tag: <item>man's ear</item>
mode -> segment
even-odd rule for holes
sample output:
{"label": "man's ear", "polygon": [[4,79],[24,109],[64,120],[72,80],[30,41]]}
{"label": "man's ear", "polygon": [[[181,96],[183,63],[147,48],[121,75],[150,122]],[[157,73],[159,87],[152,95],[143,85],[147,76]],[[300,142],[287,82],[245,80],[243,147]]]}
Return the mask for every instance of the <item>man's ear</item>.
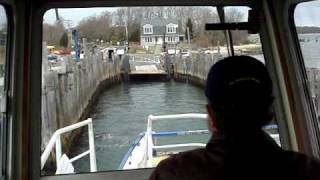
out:
{"label": "man's ear", "polygon": [[212,134],[216,134],[218,131],[217,125],[216,121],[215,114],[210,104],[207,104],[206,107],[208,115],[208,128],[211,132]]}

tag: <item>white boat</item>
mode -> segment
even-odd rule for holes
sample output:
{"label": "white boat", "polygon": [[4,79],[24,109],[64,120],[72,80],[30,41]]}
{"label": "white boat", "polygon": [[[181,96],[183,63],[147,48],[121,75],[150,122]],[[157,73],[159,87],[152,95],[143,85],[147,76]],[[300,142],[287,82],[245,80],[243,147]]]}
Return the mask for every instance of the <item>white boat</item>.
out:
{"label": "white boat", "polygon": [[196,142],[180,144],[176,144],[156,145],[155,139],[157,138],[175,136],[194,135],[207,134],[210,132],[207,130],[201,130],[179,131],[175,131],[157,132],[153,131],[152,126],[153,122],[156,121],[169,120],[176,119],[183,120],[188,119],[207,120],[207,114],[176,114],[174,115],[165,115],[157,116],[149,115],[148,120],[147,128],[146,132],[139,134],[138,138],[135,140],[122,160],[118,168],[119,170],[155,167],[160,161],[166,158],[171,154],[179,153],[179,152],[195,148],[204,147],[206,144]]}
{"label": "white boat", "polygon": [[[146,132],[140,133],[127,152],[123,158],[119,166],[118,165],[118,170],[134,169],[143,168],[149,168],[156,167],[159,162],[169,157],[170,155],[189,150],[197,148],[205,147],[207,144],[196,142],[186,143],[180,144],[176,144],[156,145],[156,138],[177,136],[194,135],[209,134],[209,130],[199,130],[177,131],[155,132],[152,128],[153,121],[171,120],[175,119],[184,120],[188,119],[201,120],[207,120],[207,114],[176,114],[174,115],[165,115],[157,116],[149,115],[148,120],[147,128]],[[269,134],[280,146],[279,134]],[[271,125],[264,127],[265,130],[272,129],[278,129],[277,125]]]}

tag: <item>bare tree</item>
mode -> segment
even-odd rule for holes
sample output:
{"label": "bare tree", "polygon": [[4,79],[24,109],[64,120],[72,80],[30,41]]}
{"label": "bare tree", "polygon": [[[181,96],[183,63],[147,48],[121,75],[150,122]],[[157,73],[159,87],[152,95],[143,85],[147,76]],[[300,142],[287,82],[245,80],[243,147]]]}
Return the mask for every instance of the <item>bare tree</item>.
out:
{"label": "bare tree", "polygon": [[111,23],[112,25],[112,20],[111,15],[110,13],[106,11],[101,14],[102,15],[88,17],[88,18],[81,21],[77,27],[79,34],[79,38],[83,38],[84,37],[88,39],[90,41],[96,41],[97,39],[106,41],[110,41],[110,37],[112,32]]}
{"label": "bare tree", "polygon": [[244,17],[244,13],[243,13],[236,8],[230,8],[226,10],[225,11],[225,18],[226,22],[238,22],[245,21]]}
{"label": "bare tree", "polygon": [[[226,44],[227,39],[226,41],[224,34],[223,36],[223,31],[206,31],[203,26],[207,23],[216,23],[220,22],[219,19],[217,12],[211,8],[205,7],[203,7],[203,8],[195,10],[193,16],[193,20],[195,28],[194,27],[196,39],[197,44],[202,47],[211,46],[215,46],[219,44],[222,45]],[[236,8],[230,8],[225,11],[225,16],[226,22],[237,22],[244,21],[244,14]],[[247,42],[247,39],[248,35],[247,31],[232,31],[233,43],[236,44],[242,44]]]}
{"label": "bare tree", "polygon": [[[227,12],[225,13],[226,17],[226,22],[238,22],[247,21],[243,18],[245,18],[244,13],[235,8],[231,8],[225,11]],[[233,40],[234,44],[238,45],[239,44],[247,43],[248,33],[247,31],[232,31]]]}
{"label": "bare tree", "polygon": [[[187,19],[191,18],[193,28],[194,42],[202,41],[202,46],[208,45],[209,46],[216,45],[218,41],[221,43],[225,42],[223,34],[219,31],[214,32],[212,31],[209,32],[205,30],[205,23],[214,23],[219,22],[219,20],[216,9],[213,7],[203,7],[141,7],[119,8],[113,12],[109,12],[107,11],[98,16],[92,16],[80,22],[78,26],[79,34],[80,38],[85,37],[90,41],[94,41],[97,39],[107,41],[122,41],[126,39],[124,26],[127,25],[128,29],[129,39],[131,41],[139,41],[140,37],[140,28],[142,20],[151,20],[155,18],[173,18],[178,20],[180,25],[179,32],[183,34],[185,31]],[[226,20],[229,22],[238,22],[243,19],[244,15],[242,12],[235,8],[229,8],[226,12]],[[244,32],[233,32],[234,40],[235,44],[237,44],[245,42],[247,38],[247,34]]]}
{"label": "bare tree", "polygon": [[47,42],[48,45],[53,45],[59,47],[59,42],[63,34],[67,32],[67,31],[62,22],[63,22],[63,20],[61,21],[56,21],[53,25],[45,23],[43,25],[43,40]]}

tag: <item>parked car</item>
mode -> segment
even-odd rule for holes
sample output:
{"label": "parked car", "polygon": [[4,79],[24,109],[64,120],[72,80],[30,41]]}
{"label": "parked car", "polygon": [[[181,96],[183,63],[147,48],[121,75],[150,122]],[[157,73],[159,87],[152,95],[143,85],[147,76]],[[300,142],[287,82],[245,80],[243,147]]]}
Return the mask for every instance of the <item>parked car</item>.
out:
{"label": "parked car", "polygon": [[59,57],[53,54],[50,54],[47,56],[49,61],[52,61],[57,62],[58,58]]}

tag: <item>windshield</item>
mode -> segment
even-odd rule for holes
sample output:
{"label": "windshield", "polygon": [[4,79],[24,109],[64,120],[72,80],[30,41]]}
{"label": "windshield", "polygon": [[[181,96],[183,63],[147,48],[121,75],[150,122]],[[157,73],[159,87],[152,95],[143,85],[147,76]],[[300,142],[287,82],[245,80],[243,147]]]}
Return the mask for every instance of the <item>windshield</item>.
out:
{"label": "windshield", "polygon": [[[221,23],[217,8],[204,6],[172,7],[125,7],[50,9],[45,13],[43,20],[42,99],[42,121],[41,168],[43,175],[133,169],[154,167],[162,160],[173,154],[192,149],[204,147],[210,137],[207,125],[205,106],[207,102],[203,90],[209,68],[215,63],[225,57],[233,55],[247,55],[255,57],[264,62],[264,58],[259,34],[249,34],[247,30],[220,30],[210,31],[205,29],[206,24]],[[224,7],[225,22],[248,22],[248,7]],[[269,126],[267,131],[279,142],[276,126]]]}

